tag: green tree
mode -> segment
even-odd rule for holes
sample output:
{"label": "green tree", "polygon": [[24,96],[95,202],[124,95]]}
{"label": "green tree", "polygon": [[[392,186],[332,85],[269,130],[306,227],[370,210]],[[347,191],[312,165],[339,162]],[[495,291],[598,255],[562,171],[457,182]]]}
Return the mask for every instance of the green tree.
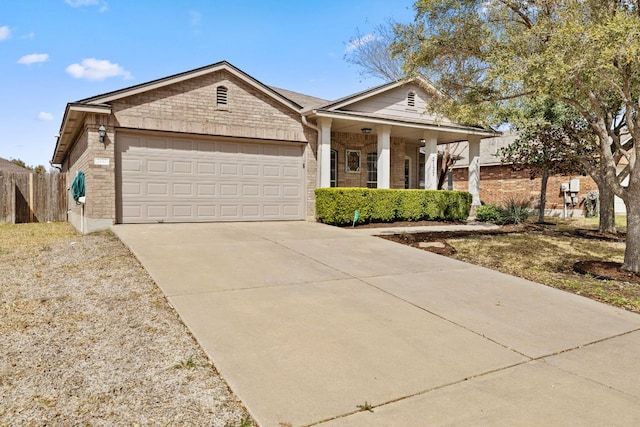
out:
{"label": "green tree", "polygon": [[25,164],[25,162],[20,159],[11,159],[10,162],[14,164],[23,168],[31,170],[32,168],[29,166]]}
{"label": "green tree", "polygon": [[560,104],[548,98],[541,100],[535,100],[523,109],[523,118],[515,122],[515,127],[519,134],[518,138],[508,146],[500,148],[497,153],[503,163],[508,163],[516,170],[528,170],[532,179],[540,177],[541,181],[538,222],[544,223],[545,217],[547,184],[550,176],[556,174],[564,174],[585,173],[584,168],[578,159],[582,158],[586,160],[596,161],[593,150],[590,144],[583,139],[593,137],[586,132],[587,124],[566,105]]}
{"label": "green tree", "polygon": [[[594,138],[589,140],[599,157],[598,164],[582,161],[584,167],[598,185],[601,197],[601,231],[615,231],[612,196],[617,195],[623,199],[627,209],[627,243],[623,268],[640,273],[640,167],[636,167],[636,160],[640,154],[640,146],[636,143],[640,137],[640,5],[624,0],[545,0],[541,1],[419,0],[414,4],[417,14],[413,23],[395,26],[396,38],[391,50],[402,59],[408,75],[419,69],[439,90],[431,107],[437,112],[462,123],[491,125],[509,120],[509,114],[530,97],[546,96],[569,105],[584,118]],[[623,159],[627,161],[621,172],[617,169]],[[620,185],[628,175],[628,186]]]}

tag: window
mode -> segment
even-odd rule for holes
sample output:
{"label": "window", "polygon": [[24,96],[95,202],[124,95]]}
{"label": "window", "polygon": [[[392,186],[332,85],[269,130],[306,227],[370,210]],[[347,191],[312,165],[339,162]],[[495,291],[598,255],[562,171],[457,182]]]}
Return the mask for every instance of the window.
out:
{"label": "window", "polygon": [[337,187],[337,172],[338,154],[337,150],[332,149],[331,151],[330,158],[330,187]]}
{"label": "window", "polygon": [[411,91],[413,92],[409,92],[407,96],[407,106],[412,108],[415,107],[415,92]]}
{"label": "window", "polygon": [[411,160],[410,158],[406,156],[404,162],[404,188],[407,189],[411,188]]}
{"label": "window", "polygon": [[227,88],[223,86],[219,86],[216,91],[216,96],[217,106],[220,107],[226,107],[228,103]]}
{"label": "window", "polygon": [[377,188],[377,152],[368,152],[367,155],[367,188]]}

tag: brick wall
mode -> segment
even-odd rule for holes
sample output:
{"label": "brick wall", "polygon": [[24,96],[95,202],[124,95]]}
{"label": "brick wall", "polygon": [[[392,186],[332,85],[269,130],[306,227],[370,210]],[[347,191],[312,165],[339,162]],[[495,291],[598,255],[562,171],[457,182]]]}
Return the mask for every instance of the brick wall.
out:
{"label": "brick wall", "polygon": [[[541,179],[537,178],[532,180],[528,171],[513,171],[509,165],[498,165],[496,166],[482,166],[480,177],[480,197],[482,202],[490,204],[502,204],[511,199],[521,200],[526,198],[532,202],[532,207],[538,207]],[[560,185],[574,179],[580,179],[580,190],[578,194],[580,201],[590,191],[598,189],[595,183],[589,176],[565,176],[558,175],[549,177],[547,191],[546,209],[562,209],[564,201],[563,196],[560,191]],[[455,190],[468,191],[468,168],[454,168],[453,173],[453,185]]]}
{"label": "brick wall", "polygon": [[[85,175],[85,185],[86,203],[84,207],[84,223],[81,224],[81,206],[77,204],[69,193],[69,220],[77,228],[87,232],[105,228],[113,224],[115,220],[115,172],[114,149],[114,128],[110,117],[104,115],[88,114],[85,118],[84,127],[74,144],[63,166],[67,174],[67,187],[69,189],[78,171],[82,171]],[[97,129],[102,123],[107,129],[107,135],[104,143],[99,141],[99,137]],[[95,158],[108,160],[109,165],[96,165]]]}
{"label": "brick wall", "polygon": [[[223,70],[217,72],[121,99],[113,102],[113,110],[116,120],[115,126],[126,128],[169,131],[184,133],[292,141],[306,141],[306,135],[299,114],[227,72]],[[218,106],[216,102],[216,90],[222,86],[227,88],[227,106]]]}

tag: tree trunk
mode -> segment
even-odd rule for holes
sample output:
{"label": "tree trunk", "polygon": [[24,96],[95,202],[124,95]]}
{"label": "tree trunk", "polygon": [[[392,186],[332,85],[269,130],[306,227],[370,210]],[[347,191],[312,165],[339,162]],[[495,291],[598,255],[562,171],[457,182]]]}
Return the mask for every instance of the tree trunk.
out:
{"label": "tree trunk", "polygon": [[[640,273],[640,170],[636,169],[631,171],[629,178],[629,182],[625,194],[624,200],[627,212],[627,231],[626,244],[623,268],[636,273]],[[635,167],[640,167],[637,163]]]}
{"label": "tree trunk", "polygon": [[540,197],[539,210],[538,223],[543,224],[545,221],[546,196],[548,179],[549,177],[549,172],[547,168],[544,168],[542,172],[541,182]]}
{"label": "tree trunk", "polygon": [[636,194],[637,195],[629,195],[629,199],[635,199],[634,201],[630,200],[626,203],[627,215],[627,232],[626,245],[624,259],[624,263],[622,268],[636,273],[640,273],[640,209],[638,209],[640,202],[640,195]]}
{"label": "tree trunk", "polygon": [[616,233],[615,216],[615,195],[607,185],[599,185],[599,231],[607,233]]}

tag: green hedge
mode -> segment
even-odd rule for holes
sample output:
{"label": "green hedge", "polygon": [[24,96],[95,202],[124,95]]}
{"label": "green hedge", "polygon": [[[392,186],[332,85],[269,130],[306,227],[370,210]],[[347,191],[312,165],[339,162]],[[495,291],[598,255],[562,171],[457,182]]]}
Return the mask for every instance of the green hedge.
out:
{"label": "green hedge", "polygon": [[357,223],[428,220],[453,221],[467,220],[472,200],[470,193],[455,191],[420,190],[371,189],[366,188],[324,188],[315,190],[316,198],[316,216],[320,222],[335,225],[345,225],[352,224],[356,210],[361,212]]}

